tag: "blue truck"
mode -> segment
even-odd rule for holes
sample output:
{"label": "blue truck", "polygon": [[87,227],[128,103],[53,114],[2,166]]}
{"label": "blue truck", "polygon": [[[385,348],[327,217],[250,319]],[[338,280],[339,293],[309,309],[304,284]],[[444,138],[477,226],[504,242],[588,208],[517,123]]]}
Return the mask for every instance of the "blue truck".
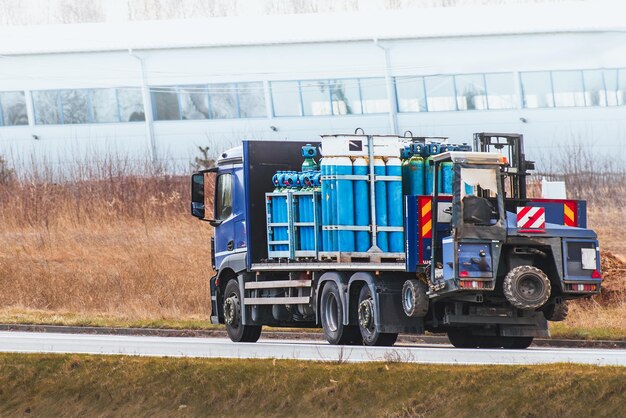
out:
{"label": "blue truck", "polygon": [[215,167],[194,173],[191,180],[191,214],[215,227],[211,242],[211,261],[216,274],[210,280],[212,323],[225,324],[229,337],[235,342],[256,342],[264,325],[307,328],[321,327],[329,344],[393,345],[399,333],[446,333],[454,347],[527,348],[536,336],[549,336],[547,321],[561,321],[567,316],[567,301],[600,293],[602,279],[597,235],[586,227],[586,203],[581,200],[528,198],[526,181],[535,164],[525,159],[521,134],[477,133],[472,144],[449,144],[445,139],[407,136],[367,135],[361,132],[350,135],[323,135],[317,142],[244,140],[241,146],[222,152]]}

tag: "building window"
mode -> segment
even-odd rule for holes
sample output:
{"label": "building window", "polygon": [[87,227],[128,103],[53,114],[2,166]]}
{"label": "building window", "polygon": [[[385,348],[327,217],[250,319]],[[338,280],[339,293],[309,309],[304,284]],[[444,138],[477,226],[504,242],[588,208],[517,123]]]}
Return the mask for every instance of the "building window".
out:
{"label": "building window", "polygon": [[604,77],[603,70],[583,70],[584,95],[584,99],[586,106],[608,106],[608,97],[606,87],[604,81]]}
{"label": "building window", "polygon": [[390,111],[390,105],[387,95],[385,79],[381,78],[369,78],[367,79],[342,79],[272,82],[271,87],[274,116],[321,116],[372,113],[385,113]]}
{"label": "building window", "polygon": [[626,69],[620,69],[618,73],[617,88],[617,105],[626,105]]}
{"label": "building window", "polygon": [[397,77],[395,80],[396,95],[399,112],[423,112],[427,111],[425,90],[424,85],[424,81],[422,77]]}
{"label": "building window", "polygon": [[183,120],[188,120],[209,119],[208,94],[206,87],[207,86],[200,85],[196,86],[187,86],[180,89],[180,100],[181,104],[180,107],[182,115],[181,114]]}
{"label": "building window", "polygon": [[556,107],[578,107],[585,106],[585,95],[583,87],[583,79],[581,71],[552,71],[552,81],[554,96],[554,103]]}
{"label": "building window", "polygon": [[239,107],[239,115],[243,118],[252,118],[265,117],[267,114],[264,88],[262,82],[251,82],[247,83],[238,83]]}
{"label": "building window", "polygon": [[390,111],[390,103],[387,94],[386,82],[384,78],[368,78],[366,79],[360,79],[360,83],[362,104],[362,111],[364,114],[377,113],[386,113]]}
{"label": "building window", "polygon": [[523,94],[523,102],[525,108],[539,108],[554,107],[554,100],[552,88],[550,72],[528,72],[520,74],[521,78]]}
{"label": "building window", "polygon": [[362,112],[359,83],[358,79],[345,79],[343,80],[330,80],[329,84],[332,106],[332,113],[335,115],[340,115],[361,114]]}
{"label": "building window", "polygon": [[593,96],[596,94],[596,87],[599,83],[596,72],[600,73],[602,82],[602,87],[605,92],[605,104],[603,104],[603,100],[599,97],[599,106],[614,106],[618,105],[618,70],[614,69],[610,70],[584,70],[585,95],[587,106],[593,105],[594,100],[595,100]]}
{"label": "building window", "polygon": [[301,116],[302,114],[300,94],[299,86],[299,82],[295,81],[282,81],[280,82],[272,82],[271,86],[273,109],[274,116]]}
{"label": "building window", "polygon": [[264,88],[262,82],[252,82],[248,83],[226,83],[203,85],[156,87],[152,87],[153,108],[155,120],[180,120],[221,119],[259,117],[264,117],[266,113]]}
{"label": "building window", "polygon": [[25,96],[24,92],[4,92],[0,94],[0,126],[9,126],[28,125],[28,120]]}
{"label": "building window", "polygon": [[90,112],[90,107],[89,102],[88,91],[84,90],[63,90],[59,92],[60,96],[62,113],[62,123],[67,124],[81,124],[90,122],[92,119]]}
{"label": "building window", "polygon": [[487,95],[487,105],[489,109],[512,109],[516,107],[516,98],[514,90],[514,79],[512,73],[493,73],[489,74],[485,74],[485,78]]}
{"label": "building window", "polygon": [[142,93],[140,88],[116,88],[117,97],[118,111],[120,122],[132,122],[145,121],[145,112],[144,110]]}
{"label": "building window", "polygon": [[236,85],[234,84],[213,84],[209,86],[209,104],[210,114],[212,119],[219,119],[238,118],[238,109]]}
{"label": "building window", "polygon": [[144,121],[145,117],[141,92],[139,88],[112,88],[110,89],[78,89],[38,91],[32,93],[36,124],[74,124],[122,122]]}
{"label": "building window", "polygon": [[427,107],[429,111],[448,111],[457,109],[455,95],[455,91],[454,80],[452,76],[431,76],[425,77],[425,81],[427,102]]}
{"label": "building window", "polygon": [[303,109],[303,114],[306,116],[326,116],[331,114],[331,103],[329,83],[327,80],[303,81],[300,84]]}
{"label": "building window", "polygon": [[99,89],[91,91],[91,99],[94,122],[117,122],[119,118],[116,91],[115,89]]}
{"label": "building window", "polygon": [[458,110],[483,110],[487,109],[487,100],[485,84],[485,80],[482,74],[470,74],[468,75],[458,75],[454,76],[457,106]]}
{"label": "building window", "polygon": [[152,105],[154,110],[154,119],[162,121],[165,120],[180,120],[181,118],[178,97],[178,93],[176,87],[159,87],[152,90],[152,99],[153,101]]}
{"label": "building window", "polygon": [[35,122],[42,125],[51,124],[61,124],[61,115],[59,103],[59,98],[58,91],[34,91],[32,94],[35,111]]}

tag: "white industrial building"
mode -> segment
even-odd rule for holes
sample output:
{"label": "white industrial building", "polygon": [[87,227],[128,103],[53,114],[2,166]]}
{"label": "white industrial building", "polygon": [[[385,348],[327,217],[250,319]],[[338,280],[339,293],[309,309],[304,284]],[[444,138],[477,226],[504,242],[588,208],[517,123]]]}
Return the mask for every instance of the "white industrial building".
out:
{"label": "white industrial building", "polygon": [[219,18],[196,20],[18,27],[0,27],[0,150],[0,154],[13,158],[44,156],[53,161],[69,162],[89,153],[114,153],[139,158],[173,159],[184,164],[198,154],[198,146],[210,145],[215,152],[244,138],[313,139],[319,134],[352,132],[360,126],[367,133],[403,133],[409,129],[416,136],[448,136],[455,142],[470,142],[473,132],[523,132],[531,159],[543,160],[570,141],[592,144],[594,151],[626,157],[626,24],[619,2],[589,2],[467,8],[421,9],[351,14],[347,13]]}

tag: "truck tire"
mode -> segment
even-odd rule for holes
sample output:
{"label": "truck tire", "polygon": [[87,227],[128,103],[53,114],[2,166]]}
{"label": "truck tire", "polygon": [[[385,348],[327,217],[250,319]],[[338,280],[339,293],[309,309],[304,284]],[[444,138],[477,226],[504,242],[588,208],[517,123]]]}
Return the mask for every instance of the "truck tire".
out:
{"label": "truck tire", "polygon": [[503,288],[504,294],[507,300],[516,308],[527,310],[534,310],[543,306],[549,298],[551,293],[551,284],[546,274],[538,268],[524,264],[513,269],[504,277]]}
{"label": "truck tire", "polygon": [[450,343],[456,348],[477,348],[479,344],[478,337],[471,334],[470,330],[464,329],[450,329],[447,333]]}
{"label": "truck tire", "polygon": [[375,321],[374,319],[377,315],[377,307],[373,299],[369,285],[364,285],[359,293],[358,306],[358,317],[360,333],[362,337],[363,344],[369,346],[392,346],[396,341],[399,333],[383,333],[376,330]]}
{"label": "truck tire", "polygon": [[427,294],[428,286],[419,280],[405,280],[402,291],[402,302],[403,310],[408,317],[425,317],[428,311],[429,305],[429,299]]}
{"label": "truck tire", "polygon": [[526,349],[532,344],[534,337],[501,337],[503,341],[503,348],[508,349]]}
{"label": "truck tire", "polygon": [[259,325],[243,325],[241,312],[242,306],[242,300],[239,287],[239,282],[235,279],[231,279],[227,284],[225,289],[223,310],[227,333],[230,339],[234,342],[248,342],[252,343],[258,341],[263,327]]}
{"label": "truck tire", "polygon": [[343,325],[343,306],[340,293],[337,284],[331,280],[324,286],[321,294],[320,309],[320,314],[321,322],[325,337],[330,344],[337,345],[352,345],[361,344],[361,337],[357,326]]}
{"label": "truck tire", "polygon": [[545,318],[549,321],[557,322],[564,321],[567,317],[569,309],[567,302],[563,301],[562,303],[558,304],[555,303],[548,306],[546,308],[543,312]]}

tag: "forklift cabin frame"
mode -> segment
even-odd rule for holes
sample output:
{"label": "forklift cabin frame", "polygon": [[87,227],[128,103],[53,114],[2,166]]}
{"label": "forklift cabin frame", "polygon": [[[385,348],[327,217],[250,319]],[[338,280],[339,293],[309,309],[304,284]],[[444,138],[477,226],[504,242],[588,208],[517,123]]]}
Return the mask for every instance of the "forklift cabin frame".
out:
{"label": "forklift cabin frame", "polygon": [[[432,219],[433,225],[437,225],[438,219],[438,201],[439,191],[437,186],[439,181],[439,167],[443,162],[453,162],[454,178],[451,226],[452,234],[456,241],[504,241],[506,237],[506,223],[501,165],[506,164],[506,159],[501,154],[477,152],[457,152],[453,151],[439,154],[433,157],[434,166],[433,185],[433,203]],[[495,174],[497,215],[498,217],[494,225],[475,225],[464,222],[462,195],[462,171],[464,169],[479,169],[490,170]],[[435,283],[435,270],[442,245],[441,240],[437,235],[437,228],[432,228],[432,243],[430,276],[431,282]],[[488,192],[478,187],[478,197],[487,198]]]}

